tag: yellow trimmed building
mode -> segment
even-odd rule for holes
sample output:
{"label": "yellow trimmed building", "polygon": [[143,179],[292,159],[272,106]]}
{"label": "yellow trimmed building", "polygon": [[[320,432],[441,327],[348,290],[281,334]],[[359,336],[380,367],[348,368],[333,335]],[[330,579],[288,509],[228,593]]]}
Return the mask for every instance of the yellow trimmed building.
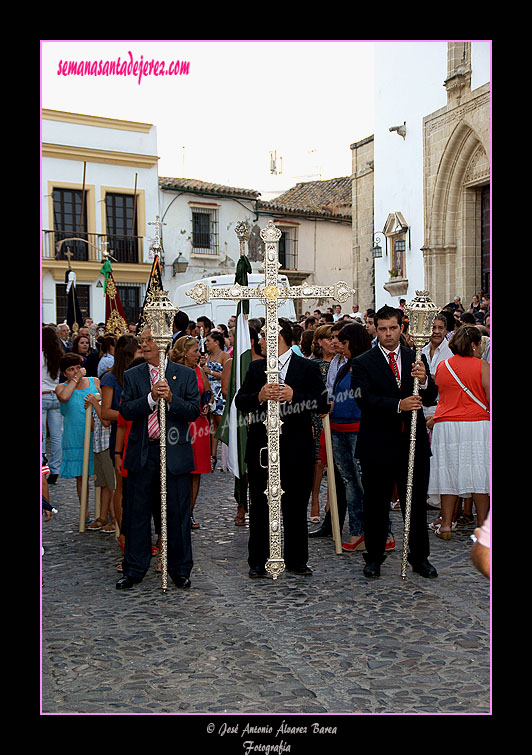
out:
{"label": "yellow trimmed building", "polygon": [[112,271],[128,321],[136,322],[151,268],[152,254],[150,246],[156,230],[147,224],[158,215],[158,163],[156,128],[150,124],[44,109],[42,113],[42,193],[41,216],[42,237],[41,260],[42,288],[42,319],[44,323],[62,322],[66,314],[65,280],[69,255],[76,278],[76,290],[83,314],[98,322],[105,318],[105,301],[101,271],[103,250],[108,250],[116,260],[112,262]]}

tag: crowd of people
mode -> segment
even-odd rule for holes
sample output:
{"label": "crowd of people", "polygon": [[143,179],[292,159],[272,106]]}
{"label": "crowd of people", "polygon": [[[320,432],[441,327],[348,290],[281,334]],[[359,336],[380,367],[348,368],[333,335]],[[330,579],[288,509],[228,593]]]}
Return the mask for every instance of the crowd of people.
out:
{"label": "crowd of people", "polygon": [[[235,526],[249,525],[249,577],[267,577],[269,548],[265,414],[268,401],[278,401],[282,424],[280,446],[285,569],[303,575],[313,574],[308,562],[308,538],[332,537],[330,504],[319,500],[323,475],[328,473],[335,482],[341,530],[347,515],[349,536],[342,545],[344,552],[363,552],[365,577],[376,578],[388,553],[395,549],[391,510],[405,507],[411,412],[417,415],[417,436],[408,561],[424,578],[438,576],[429,560],[431,536],[449,541],[455,528],[476,522],[478,534],[489,531],[490,483],[490,298],[479,292],[466,310],[457,296],[434,317],[430,339],[416,362],[403,299],[397,306],[344,314],[340,305],[306,313],[296,321],[279,320],[279,382],[270,383],[266,369],[265,318],[248,318],[253,357],[235,402],[248,428],[246,493],[236,496]],[[86,417],[92,414],[88,472],[99,492],[99,509],[87,514],[86,531],[114,534],[120,551],[118,590],[141,582],[154,555],[161,570],[160,453],[159,403],[167,405],[168,573],[178,587],[188,588],[193,564],[190,533],[201,526],[197,507],[201,475],[227,470],[227,448],[218,431],[226,405],[237,316],[217,325],[204,315],[193,321],[181,310],[174,317],[172,342],[167,349],[164,377],[159,371],[159,352],[148,329],[116,336],[88,318],[74,335],[66,323],[42,326],[42,411],[43,453],[43,517],[51,518],[53,487],[59,478],[75,479],[78,498],[81,503]],[[327,470],[323,417],[329,414],[334,470]],[[298,469],[290,462],[298,448]],[[427,511],[433,509],[434,519],[427,526]],[[414,379],[419,380],[419,393],[413,391]],[[309,524],[321,524],[309,532]]]}

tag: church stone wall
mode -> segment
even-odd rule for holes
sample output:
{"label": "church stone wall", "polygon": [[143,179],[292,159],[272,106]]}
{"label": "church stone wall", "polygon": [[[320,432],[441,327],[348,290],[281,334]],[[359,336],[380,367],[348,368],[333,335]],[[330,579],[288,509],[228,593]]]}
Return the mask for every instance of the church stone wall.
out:
{"label": "church stone wall", "polygon": [[371,250],[373,245],[374,205],[374,139],[373,135],[351,145],[352,155],[352,248],[354,275],[353,286],[356,290],[354,301],[362,312],[375,306],[375,289],[374,264]]}
{"label": "church stone wall", "polygon": [[432,299],[442,306],[459,294],[466,303],[481,287],[480,262],[480,188],[490,183],[490,86],[488,82],[473,92],[462,92],[459,98],[450,97],[447,106],[423,119],[424,141],[424,195],[425,231],[424,254],[426,287],[431,291]]}

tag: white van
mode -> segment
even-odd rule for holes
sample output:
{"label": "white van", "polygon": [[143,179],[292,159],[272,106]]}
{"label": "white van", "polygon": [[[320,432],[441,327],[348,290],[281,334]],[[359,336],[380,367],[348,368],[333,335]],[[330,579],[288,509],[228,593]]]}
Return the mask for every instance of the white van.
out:
{"label": "white van", "polygon": [[[212,287],[229,288],[234,285],[235,275],[228,275],[215,275],[209,278],[190,281],[178,287],[174,295],[173,304],[186,313],[192,321],[196,321],[198,316],[205,315],[216,325],[223,323],[227,324],[229,318],[237,313],[238,300],[215,299],[198,305],[186,292],[191,290],[196,284],[201,283]],[[293,300],[279,300],[278,312],[280,317],[284,317],[295,323],[296,315]],[[249,318],[266,316],[265,306],[260,300],[250,299]],[[254,287],[265,281],[264,274],[252,273],[248,275],[248,285]],[[286,275],[278,275],[279,284],[289,286],[289,281]]]}

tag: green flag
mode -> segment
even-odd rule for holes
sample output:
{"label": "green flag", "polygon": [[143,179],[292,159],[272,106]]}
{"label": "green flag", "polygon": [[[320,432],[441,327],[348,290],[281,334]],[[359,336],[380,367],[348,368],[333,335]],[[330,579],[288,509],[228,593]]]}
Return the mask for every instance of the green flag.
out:
{"label": "green flag", "polygon": [[111,273],[111,263],[109,259],[106,259],[103,263],[101,268],[100,273],[104,275],[105,280],[104,287],[104,293],[106,293],[108,281],[109,277]]}
{"label": "green flag", "polygon": [[[235,407],[234,399],[243,382],[252,357],[251,342],[247,320],[249,309],[249,300],[244,300],[238,303],[237,312],[237,318],[233,348],[233,356],[228,391],[224,411],[216,437],[228,446],[228,467],[235,477],[243,480],[246,470],[246,465],[244,459],[247,436],[247,423],[246,416]],[[248,286],[248,274],[252,272],[249,260],[246,255],[241,255],[236,269],[235,282],[244,286]]]}

